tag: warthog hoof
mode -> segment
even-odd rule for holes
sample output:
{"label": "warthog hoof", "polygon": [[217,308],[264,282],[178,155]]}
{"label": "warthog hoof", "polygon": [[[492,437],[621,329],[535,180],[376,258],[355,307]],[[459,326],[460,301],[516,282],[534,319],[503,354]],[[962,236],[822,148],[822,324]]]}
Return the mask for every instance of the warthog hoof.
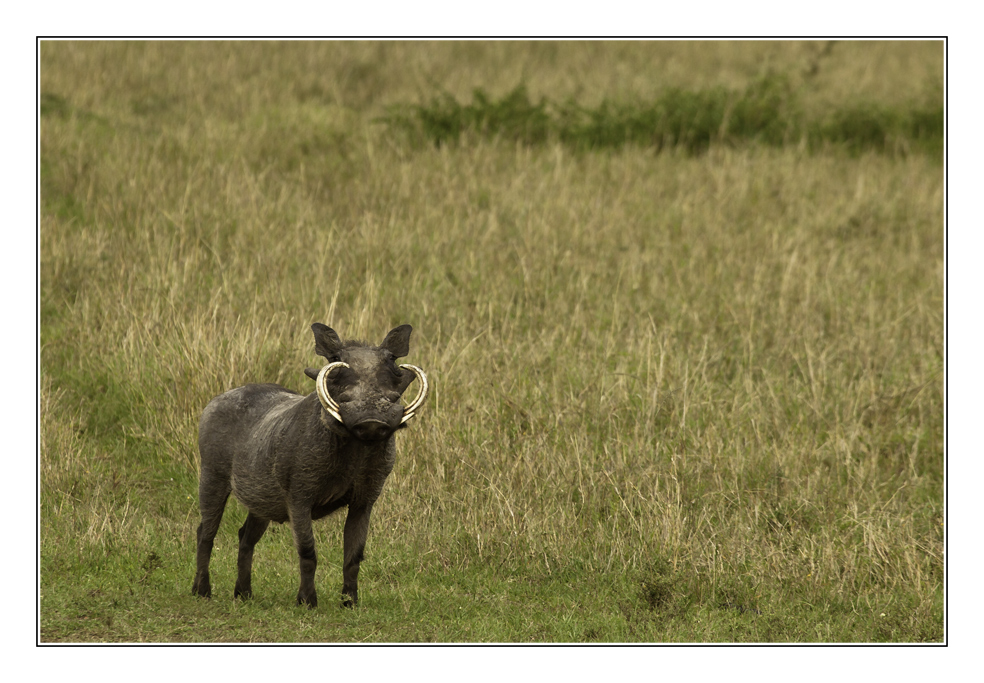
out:
{"label": "warthog hoof", "polygon": [[192,595],[208,599],[211,598],[211,588],[208,576],[195,580],[192,590]]}
{"label": "warthog hoof", "polygon": [[313,591],[310,595],[306,596],[302,595],[300,591],[297,597],[297,605],[307,605],[308,609],[313,609],[317,607],[317,595]]}

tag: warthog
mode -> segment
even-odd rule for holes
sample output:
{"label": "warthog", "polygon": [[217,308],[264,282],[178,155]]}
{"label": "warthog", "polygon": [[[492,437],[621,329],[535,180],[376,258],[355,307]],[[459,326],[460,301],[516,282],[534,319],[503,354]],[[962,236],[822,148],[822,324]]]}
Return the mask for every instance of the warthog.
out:
{"label": "warthog", "polygon": [[[316,353],[329,361],[320,371],[308,368],[304,373],[316,381],[316,391],[304,397],[276,384],[251,384],[230,390],[213,399],[205,408],[198,427],[201,462],[199,497],[202,519],[197,531],[197,568],[192,591],[196,596],[211,597],[209,565],[213,543],[230,492],[249,510],[239,533],[238,572],[234,597],[250,598],[253,549],[271,522],[290,523],[301,569],[297,604],[318,605],[314,579],[317,561],[311,522],[348,505],[344,534],[342,605],[355,606],[358,600],[357,578],[365,546],[371,510],[394,464],[396,452],[394,433],[414,417],[426,398],[428,385],[424,372],[414,365],[397,365],[394,360],[409,354],[410,324],[393,328],[378,347],[352,341],[342,342],[334,330],[317,322],[313,326]],[[404,408],[398,400],[415,377],[421,384],[416,398]]]}

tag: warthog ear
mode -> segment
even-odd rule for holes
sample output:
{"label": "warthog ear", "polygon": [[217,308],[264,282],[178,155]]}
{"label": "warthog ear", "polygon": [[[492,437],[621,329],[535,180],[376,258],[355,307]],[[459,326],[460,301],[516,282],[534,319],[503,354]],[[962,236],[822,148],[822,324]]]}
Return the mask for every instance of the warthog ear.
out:
{"label": "warthog ear", "polygon": [[311,326],[315,339],[315,350],[317,354],[327,359],[331,359],[342,346],[342,342],[336,332],[329,327],[320,323],[315,323]]}
{"label": "warthog ear", "polygon": [[388,350],[397,358],[403,357],[409,354],[409,339],[413,328],[409,324],[405,324],[392,329],[387,335],[379,347]]}

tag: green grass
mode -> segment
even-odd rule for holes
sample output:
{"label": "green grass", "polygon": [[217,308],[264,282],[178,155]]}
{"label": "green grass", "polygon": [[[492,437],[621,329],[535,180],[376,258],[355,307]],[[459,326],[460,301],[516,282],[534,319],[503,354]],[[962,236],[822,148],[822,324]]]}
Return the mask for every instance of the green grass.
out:
{"label": "green grass", "polygon": [[[42,642],[939,642],[943,641],[943,182],[934,91],[942,77],[942,49],[930,43],[526,43],[58,43],[41,48],[40,637]],[[409,361],[426,369],[434,392],[418,421],[399,435],[400,457],[374,512],[357,611],[333,608],[341,583],[341,515],[317,523],[319,609],[296,609],[297,565],[288,528],[275,525],[256,548],[253,601],[233,602],[236,532],[246,512],[231,501],[215,544],[212,601],[192,598],[198,415],[211,397],[235,385],[271,381],[310,392],[303,368],[316,363],[309,325],[329,323],[345,337],[379,339],[404,321],[415,326]],[[659,144],[583,144],[564,139],[561,122],[576,126],[657,105],[676,117],[718,92],[728,108],[759,90],[769,74],[784,74],[782,106],[745,114],[751,134],[710,135],[696,149],[675,133]],[[431,112],[433,101],[473,112],[453,144],[420,144],[381,120],[396,111]],[[799,136],[787,132],[786,112],[802,122]]]}
{"label": "green grass", "polygon": [[705,90],[667,89],[653,102],[616,102],[605,100],[595,108],[586,107],[571,99],[559,104],[544,99],[532,104],[525,85],[521,84],[497,100],[479,88],[474,91],[472,104],[461,104],[447,92],[423,105],[396,105],[378,121],[404,134],[413,145],[428,141],[438,144],[458,143],[463,134],[535,145],[559,142],[575,150],[592,150],[637,145],[655,149],[676,148],[692,154],[704,152],[713,144],[762,143],[779,146],[805,141],[813,150],[834,144],[856,154],[869,150],[907,154],[917,150],[943,158],[944,113],[941,92],[932,88],[920,100],[902,107],[859,101],[807,118],[787,76],[773,73],[759,78],[740,91],[729,91],[721,86]]}

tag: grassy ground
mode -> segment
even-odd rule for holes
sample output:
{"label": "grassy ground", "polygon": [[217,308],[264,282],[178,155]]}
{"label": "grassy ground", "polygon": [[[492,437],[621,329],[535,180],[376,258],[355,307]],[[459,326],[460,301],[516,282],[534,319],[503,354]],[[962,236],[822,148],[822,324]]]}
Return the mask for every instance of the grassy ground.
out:
{"label": "grassy ground", "polygon": [[[494,104],[522,83],[530,102],[574,102],[588,117],[608,103],[665,103],[666,92],[741,93],[767,75],[781,74],[805,121],[858,120],[842,112],[874,111],[900,122],[939,93],[943,57],[940,43],[597,43],[591,44],[383,43],[63,43],[41,45],[40,638],[42,642],[303,641],[366,642],[941,642],[943,632],[943,175],[940,154],[896,127],[889,145],[853,145],[850,131],[817,140],[716,137],[704,147],[577,144],[555,132],[528,142],[470,123],[452,145],[411,139],[387,115],[424,111],[436,101],[468,103],[480,87]],[[374,513],[357,611],[335,610],[330,597],[341,585],[341,515],[318,522],[320,608],[296,609],[297,564],[287,527],[272,528],[257,547],[252,602],[233,602],[236,531],[246,512],[231,501],[215,544],[212,601],[192,598],[198,416],[212,395],[247,382],[276,381],[301,392],[313,390],[301,370],[316,363],[309,325],[329,323],[344,336],[377,341],[399,322],[415,325],[408,361],[426,369],[435,393],[419,419],[399,436],[401,456]]]}

